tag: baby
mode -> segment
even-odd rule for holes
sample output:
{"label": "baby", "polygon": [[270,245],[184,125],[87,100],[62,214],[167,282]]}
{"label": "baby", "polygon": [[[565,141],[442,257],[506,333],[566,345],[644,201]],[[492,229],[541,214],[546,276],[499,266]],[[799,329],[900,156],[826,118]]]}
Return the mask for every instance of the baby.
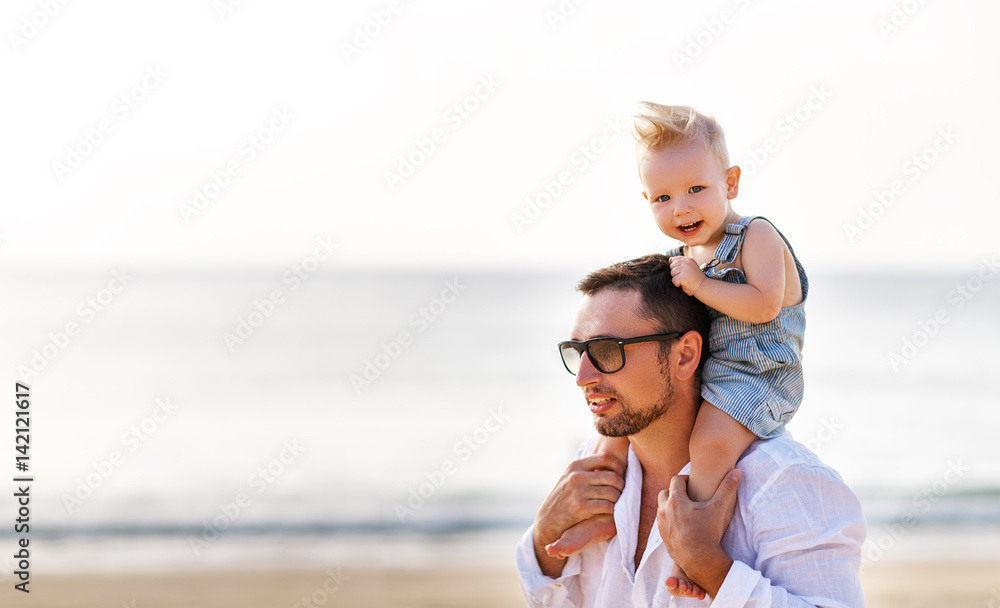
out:
{"label": "baby", "polygon": [[[708,306],[712,323],[707,345],[709,355],[702,370],[702,403],[693,428],[689,448],[691,464],[688,492],[692,500],[705,501],[712,497],[722,480],[753,441],[778,436],[797,409],[803,396],[801,353],[805,325],[804,304],[808,289],[807,276],[787,240],[766,218],[735,214],[730,202],[738,194],[740,167],[730,165],[722,130],[714,119],[685,106],[666,106],[646,102],[636,118],[639,175],[656,224],[663,233],[684,243],[669,253],[673,283]],[[546,549],[551,556],[565,557],[615,535],[611,515],[601,515],[577,524]],[[667,584],[674,596],[704,597],[704,592],[676,566]],[[628,438],[600,437],[594,452],[610,452],[627,463]]]}

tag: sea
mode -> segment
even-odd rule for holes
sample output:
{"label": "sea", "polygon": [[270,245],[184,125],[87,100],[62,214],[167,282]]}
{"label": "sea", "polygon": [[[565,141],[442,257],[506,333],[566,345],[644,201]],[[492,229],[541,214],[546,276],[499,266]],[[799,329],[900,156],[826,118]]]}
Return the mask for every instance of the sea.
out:
{"label": "sea", "polygon": [[[100,274],[8,274],[0,277],[5,296],[0,323],[5,429],[0,434],[0,580],[13,576],[18,540],[29,537],[34,572],[102,572],[294,567],[510,566],[515,544],[580,444],[593,434],[591,416],[554,346],[567,337],[578,298],[572,273],[317,272],[303,280],[269,273],[138,271],[119,267]],[[1000,558],[1000,393],[993,384],[1000,375],[1000,279],[975,271],[965,275],[811,276],[805,351],[806,397],[788,431],[841,473],[862,502],[869,526],[866,561]],[[16,452],[15,392],[29,393],[29,449]],[[25,484],[13,478],[31,478],[27,515],[14,496]],[[16,531],[19,515],[29,528]]]}

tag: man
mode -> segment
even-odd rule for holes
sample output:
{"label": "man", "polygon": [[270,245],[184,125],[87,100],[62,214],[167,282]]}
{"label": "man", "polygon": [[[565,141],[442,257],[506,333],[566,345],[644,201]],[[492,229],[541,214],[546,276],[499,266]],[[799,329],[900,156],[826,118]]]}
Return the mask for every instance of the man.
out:
{"label": "man", "polygon": [[[699,373],[708,326],[704,306],[672,285],[668,257],[655,254],[593,272],[578,286],[583,296],[569,342],[561,346],[564,362],[582,389],[600,434],[629,437],[628,467],[605,454],[592,455],[594,440],[585,444],[538,512],[535,521],[518,546],[517,563],[523,589],[530,606],[685,606],[746,607],[795,606],[855,607],[865,605],[858,575],[866,528],[858,501],[836,472],[787,435],[752,444],[709,502],[693,503],[685,494],[689,439],[701,399]],[[571,527],[590,518],[611,515],[618,535],[562,560],[550,557],[545,549]],[[674,598],[665,584],[675,561],[712,599]]]}

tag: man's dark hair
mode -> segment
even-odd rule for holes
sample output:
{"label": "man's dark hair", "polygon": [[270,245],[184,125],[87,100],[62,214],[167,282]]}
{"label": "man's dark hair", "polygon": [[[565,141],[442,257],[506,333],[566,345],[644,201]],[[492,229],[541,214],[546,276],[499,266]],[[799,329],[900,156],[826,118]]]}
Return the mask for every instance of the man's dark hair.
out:
{"label": "man's dark hair", "polygon": [[617,264],[592,272],[577,285],[578,290],[586,295],[592,295],[604,289],[637,290],[641,296],[641,303],[636,313],[656,324],[658,333],[697,331],[702,337],[702,363],[707,356],[710,320],[706,306],[693,297],[686,295],[682,289],[673,285],[668,256],[660,254],[651,254]]}

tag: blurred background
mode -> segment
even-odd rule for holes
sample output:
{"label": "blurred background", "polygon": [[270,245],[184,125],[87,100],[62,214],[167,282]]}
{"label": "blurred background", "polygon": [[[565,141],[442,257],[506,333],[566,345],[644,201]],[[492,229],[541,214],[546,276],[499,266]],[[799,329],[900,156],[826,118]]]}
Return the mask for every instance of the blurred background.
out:
{"label": "blurred background", "polygon": [[[988,187],[997,158],[1000,46],[992,29],[1000,9],[988,2],[726,0],[706,3],[468,2],[438,0],[335,3],[199,0],[159,3],[13,1],[2,10],[2,163],[0,366],[8,392],[18,381],[31,387],[32,571],[45,574],[284,567],[326,568],[511,567],[514,545],[581,442],[593,432],[589,413],[555,352],[576,310],[575,281],[594,268],[674,246],[653,224],[636,174],[630,116],[639,100],[692,105],[719,118],[743,177],[736,211],[767,216],[787,235],[810,274],[805,403],[788,429],[841,473],[863,501],[870,528],[865,563],[941,558],[1000,559],[1000,398],[989,382],[1000,369],[999,212]],[[14,431],[0,433],[3,472],[0,580],[14,584]]]}

